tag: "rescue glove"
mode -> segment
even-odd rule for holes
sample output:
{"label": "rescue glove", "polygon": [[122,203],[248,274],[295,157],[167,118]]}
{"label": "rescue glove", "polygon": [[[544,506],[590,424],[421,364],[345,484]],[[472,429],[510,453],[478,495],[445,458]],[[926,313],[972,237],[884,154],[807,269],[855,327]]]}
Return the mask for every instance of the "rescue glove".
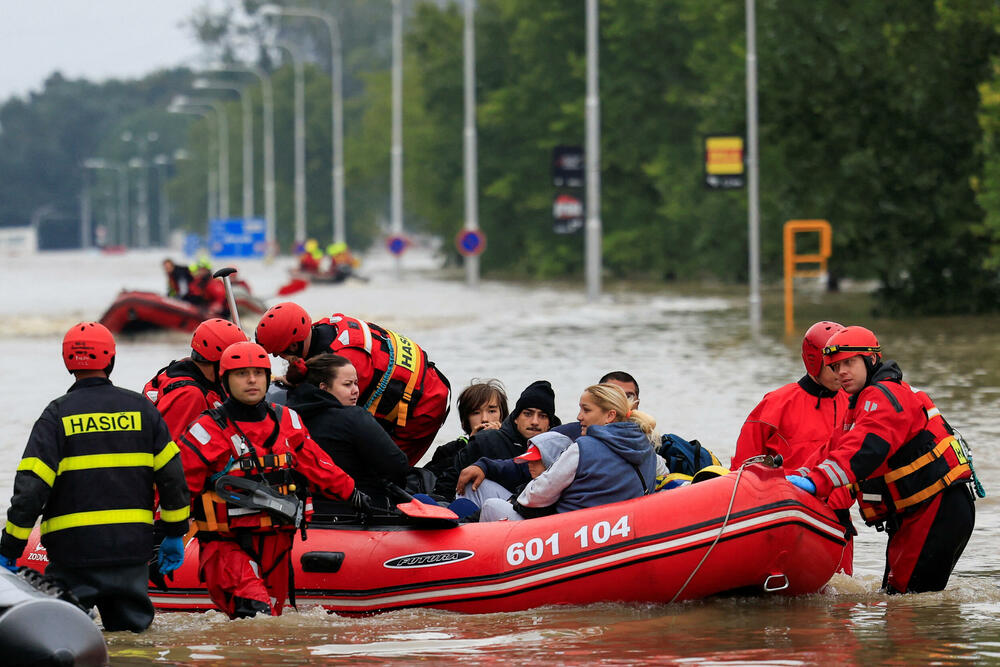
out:
{"label": "rescue glove", "polygon": [[174,571],[182,565],[184,558],[184,544],[182,536],[167,536],[162,541],[159,549],[158,558],[159,571],[163,574],[167,574]]}
{"label": "rescue glove", "polygon": [[355,488],[348,500],[354,509],[363,514],[370,515],[374,513],[375,509],[372,505],[370,497],[356,487]]}
{"label": "rescue glove", "polygon": [[789,475],[785,478],[795,486],[813,495],[816,495],[816,485],[807,477],[796,475]]}
{"label": "rescue glove", "polygon": [[20,568],[15,564],[17,559],[12,559],[4,555],[0,555],[0,563],[3,567],[12,572],[17,573]]}

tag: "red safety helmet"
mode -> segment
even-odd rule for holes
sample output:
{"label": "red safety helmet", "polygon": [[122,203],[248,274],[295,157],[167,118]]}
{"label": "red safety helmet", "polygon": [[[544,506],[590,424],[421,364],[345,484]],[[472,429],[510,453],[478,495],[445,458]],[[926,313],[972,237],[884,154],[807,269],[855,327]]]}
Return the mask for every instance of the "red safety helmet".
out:
{"label": "red safety helmet", "polygon": [[96,322],[82,322],[73,326],[64,336],[62,348],[62,356],[66,367],[69,371],[82,370],[104,370],[113,364],[116,352],[116,346],[112,333],[103,325]]}
{"label": "red safety helmet", "polygon": [[824,362],[828,365],[858,355],[870,357],[874,361],[878,361],[881,357],[881,348],[878,340],[874,333],[868,329],[860,326],[849,326],[834,334],[827,342],[823,350]]}
{"label": "red safety helmet", "polygon": [[194,332],[191,343],[192,357],[195,361],[204,362],[218,362],[224,352],[230,345],[248,340],[243,331],[232,322],[219,318],[213,318],[200,323]]}
{"label": "red safety helmet", "polygon": [[252,342],[244,341],[235,343],[226,348],[220,359],[220,374],[224,374],[232,370],[244,368],[262,368],[270,372],[271,366],[267,351],[261,346]]}
{"label": "red safety helmet", "polygon": [[293,302],[283,302],[273,306],[267,310],[256,327],[255,336],[256,341],[270,353],[276,355],[282,353],[295,343],[305,340],[309,333],[311,325],[311,319],[305,309]]}
{"label": "red safety helmet", "polygon": [[830,321],[820,321],[811,326],[805,333],[802,343],[802,359],[808,374],[814,377],[819,377],[824,364],[823,357],[823,349],[832,335],[844,329],[841,324]]}

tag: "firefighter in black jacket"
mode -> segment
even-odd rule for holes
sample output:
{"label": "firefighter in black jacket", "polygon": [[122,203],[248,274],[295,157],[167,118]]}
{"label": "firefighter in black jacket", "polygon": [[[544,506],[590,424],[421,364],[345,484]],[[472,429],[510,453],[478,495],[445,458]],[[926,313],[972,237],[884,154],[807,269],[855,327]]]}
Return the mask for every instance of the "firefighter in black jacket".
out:
{"label": "firefighter in black jacket", "polygon": [[159,494],[160,516],[166,534],[159,551],[160,572],[171,572],[183,563],[183,537],[189,524],[189,496],[178,451],[158,410],[140,394],[113,386],[108,377],[115,362],[115,343],[110,331],[98,323],[86,322],[71,327],[63,339],[63,362],[76,379],[67,394],[52,401],[35,423],[14,480],[14,491],[0,543],[0,564],[14,571],[39,514],[41,538],[49,562],[45,573],[62,580],[84,605],[97,605],[105,630],[144,631],[153,620],[153,607],[147,592],[148,567],[153,551],[154,484]]}

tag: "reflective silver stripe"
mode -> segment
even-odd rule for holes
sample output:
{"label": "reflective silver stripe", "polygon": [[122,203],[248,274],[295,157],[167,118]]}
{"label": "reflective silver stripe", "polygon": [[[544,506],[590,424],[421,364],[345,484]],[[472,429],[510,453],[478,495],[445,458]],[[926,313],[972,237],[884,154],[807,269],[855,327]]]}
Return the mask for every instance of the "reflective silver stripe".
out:
{"label": "reflective silver stripe", "polygon": [[290,419],[294,428],[298,429],[302,428],[302,424],[298,414],[292,409],[286,407],[287,412],[288,411]]}
{"label": "reflective silver stripe", "polygon": [[366,352],[370,354],[372,349],[372,336],[371,331],[367,323],[362,320],[358,320],[361,326],[364,337],[364,348]]}
{"label": "reflective silver stripe", "polygon": [[209,443],[211,439],[211,437],[205,428],[200,423],[196,423],[190,427],[189,432],[200,444],[205,445]]}
{"label": "reflective silver stripe", "polygon": [[829,459],[820,464],[819,468],[825,472],[835,487],[843,486],[849,483],[848,480],[839,467]]}
{"label": "reflective silver stripe", "polygon": [[928,419],[930,419],[941,415],[941,413],[939,409],[935,407],[927,411],[927,415]]}
{"label": "reflective silver stripe", "polygon": [[870,494],[864,493],[861,495],[861,499],[866,502],[877,503],[882,501],[882,496],[879,494]]}
{"label": "reflective silver stripe", "polygon": [[237,516],[244,515],[255,514],[260,512],[260,510],[252,508],[248,508],[230,507],[228,510],[228,516]]}

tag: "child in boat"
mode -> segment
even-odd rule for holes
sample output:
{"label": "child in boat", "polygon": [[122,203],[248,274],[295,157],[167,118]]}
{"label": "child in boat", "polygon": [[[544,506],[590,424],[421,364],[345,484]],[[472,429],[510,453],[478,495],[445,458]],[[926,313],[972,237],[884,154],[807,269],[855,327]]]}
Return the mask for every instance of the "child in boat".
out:
{"label": "child in boat", "polygon": [[621,387],[609,384],[598,384],[587,388],[581,396],[579,420],[584,434],[574,443],[544,472],[530,482],[516,499],[512,509],[554,506],[557,513],[601,505],[639,497],[654,491],[657,465],[657,458],[651,442],[656,422],[651,416],[630,407],[630,403]]}
{"label": "child in boat", "polygon": [[523,508],[519,514],[513,507],[512,502],[528,483],[550,468],[553,464],[572,443],[568,437],[555,431],[548,431],[530,439],[528,450],[523,454],[513,459],[500,461],[482,458],[476,462],[475,467],[483,471],[483,477],[467,485],[463,496],[481,506],[480,521],[484,522],[508,519],[517,520],[556,513],[552,506],[530,510]]}
{"label": "child in boat", "polygon": [[433,495],[450,502],[454,499],[459,470],[455,468],[456,457],[467,445],[471,436],[483,430],[498,429],[509,414],[508,400],[505,389],[498,379],[489,379],[484,381],[473,382],[458,395],[457,406],[461,424],[465,434],[450,442],[437,447],[430,462],[423,466],[437,477]]}

